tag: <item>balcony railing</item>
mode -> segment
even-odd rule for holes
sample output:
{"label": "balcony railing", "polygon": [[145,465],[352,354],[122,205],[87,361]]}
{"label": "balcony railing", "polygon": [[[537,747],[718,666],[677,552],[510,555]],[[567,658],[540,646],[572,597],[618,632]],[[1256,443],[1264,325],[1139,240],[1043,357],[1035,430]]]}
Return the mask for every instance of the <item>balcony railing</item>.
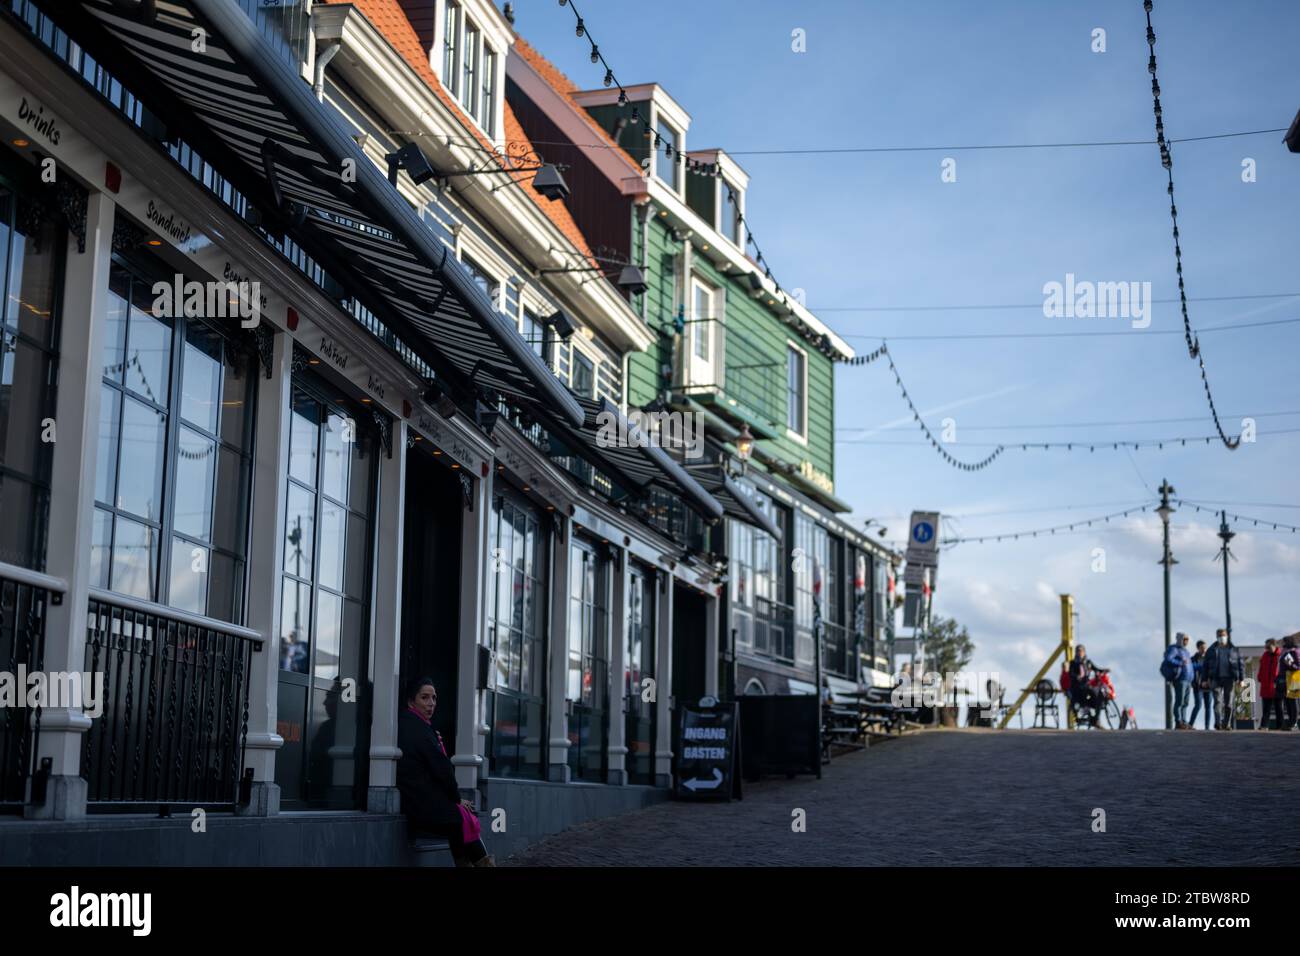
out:
{"label": "balcony railing", "polygon": [[756,653],[788,663],[793,663],[795,638],[794,627],[794,610],[792,606],[756,596],[753,603],[755,607],[753,645]]}
{"label": "balcony railing", "polygon": [[248,723],[248,689],[253,652],[262,648],[259,635],[245,629],[107,592],[93,591],[88,604],[85,668],[90,675],[103,674],[103,714],[94,721],[83,745],[82,774],[88,782],[88,803],[99,810],[115,806],[175,804],[232,808],[238,803]]}
{"label": "balcony railing", "polygon": [[756,337],[738,332],[734,335],[728,334],[728,323],[716,318],[687,319],[674,356],[674,387],[686,394],[698,399],[716,396],[724,411],[731,411],[741,417],[772,425],[784,422],[786,415],[786,368],[784,356],[775,357],[756,341]]}
{"label": "balcony railing", "polygon": [[50,604],[61,601],[64,588],[62,581],[7,565],[0,565],[0,665],[14,682],[15,706],[0,707],[0,809],[19,810],[24,803],[27,783],[33,773],[39,741],[41,714],[39,707],[27,707],[27,683],[18,681],[18,674],[43,671],[44,665],[47,610]]}
{"label": "balcony railing", "polygon": [[850,653],[850,634],[843,625],[823,620],[821,624],[822,632],[822,667],[824,671],[851,680],[856,680],[857,676],[854,668],[856,655]]}

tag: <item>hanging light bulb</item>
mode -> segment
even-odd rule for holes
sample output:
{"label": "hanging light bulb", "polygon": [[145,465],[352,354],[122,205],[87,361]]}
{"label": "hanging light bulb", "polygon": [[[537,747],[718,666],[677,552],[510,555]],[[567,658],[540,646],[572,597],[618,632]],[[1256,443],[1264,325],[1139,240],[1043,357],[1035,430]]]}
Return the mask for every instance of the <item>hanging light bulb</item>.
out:
{"label": "hanging light bulb", "polygon": [[606,87],[610,87],[613,81],[613,77],[612,70],[607,69],[605,75],[604,80],[604,84]]}
{"label": "hanging light bulb", "polygon": [[600,63],[600,48],[593,43],[591,46],[591,63]]}
{"label": "hanging light bulb", "polygon": [[640,118],[639,111],[637,107],[633,107],[630,119],[630,123],[634,125],[638,124]]}
{"label": "hanging light bulb", "polygon": [[576,35],[580,38],[584,36],[585,32],[584,21],[580,16],[576,23]]}
{"label": "hanging light bulb", "polygon": [[674,152],[673,145],[670,143],[665,146],[665,155],[667,159],[672,159]]}
{"label": "hanging light bulb", "polygon": [[628,103],[627,97],[625,91],[620,88],[620,91],[618,99],[618,106],[624,106]]}

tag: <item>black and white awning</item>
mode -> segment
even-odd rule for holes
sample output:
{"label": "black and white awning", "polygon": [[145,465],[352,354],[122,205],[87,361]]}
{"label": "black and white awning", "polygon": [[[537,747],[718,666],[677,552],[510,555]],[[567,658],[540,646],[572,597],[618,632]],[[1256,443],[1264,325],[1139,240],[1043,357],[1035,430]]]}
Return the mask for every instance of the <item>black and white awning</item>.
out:
{"label": "black and white awning", "polygon": [[655,484],[682,498],[685,504],[711,523],[723,517],[724,507],[648,435],[632,424],[609,399],[593,399],[578,397],[577,401],[584,412],[584,425],[578,429],[567,429],[559,435],[561,441],[577,446],[573,450],[605,472],[626,490],[642,494]]}
{"label": "black and white awning", "polygon": [[[514,323],[496,311],[490,300],[354,142],[339,117],[316,100],[309,87],[265,37],[236,0],[87,0],[55,6],[54,20],[263,212],[272,231],[282,229],[404,340],[435,372],[469,394],[478,389],[495,390],[511,401],[579,428],[585,421],[584,410],[519,335]],[[355,182],[344,181],[344,169],[355,172]]]}
{"label": "black and white awning", "polygon": [[700,483],[721,505],[726,516],[750,524],[779,540],[782,536],[780,530],[768,515],[764,514],[756,505],[752,496],[746,493],[742,487],[723,470],[723,466],[719,465],[715,467],[693,473]]}

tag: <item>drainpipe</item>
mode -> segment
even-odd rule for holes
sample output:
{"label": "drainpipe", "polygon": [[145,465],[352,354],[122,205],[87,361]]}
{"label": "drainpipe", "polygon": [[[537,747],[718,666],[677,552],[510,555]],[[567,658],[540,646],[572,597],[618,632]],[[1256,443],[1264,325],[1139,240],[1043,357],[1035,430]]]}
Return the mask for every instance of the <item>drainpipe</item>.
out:
{"label": "drainpipe", "polygon": [[341,41],[337,40],[330,42],[325,48],[317,53],[315,62],[313,92],[318,101],[323,101],[325,68],[341,47]]}

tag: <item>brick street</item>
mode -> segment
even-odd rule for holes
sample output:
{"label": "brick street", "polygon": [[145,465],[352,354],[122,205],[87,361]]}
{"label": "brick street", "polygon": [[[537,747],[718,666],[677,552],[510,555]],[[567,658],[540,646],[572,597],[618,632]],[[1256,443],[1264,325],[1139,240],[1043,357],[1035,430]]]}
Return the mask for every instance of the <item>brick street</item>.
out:
{"label": "brick street", "polygon": [[[1290,818],[1300,792],[1300,733],[992,731],[925,731],[834,759],[819,780],[808,776],[746,784],[743,801],[723,804],[673,802],[585,824],[553,836],[508,861],[517,865],[855,865],[1300,865],[1300,840]],[[806,810],[807,832],[791,832],[792,809]],[[1094,807],[1106,812],[1106,833],[1092,832]]]}

